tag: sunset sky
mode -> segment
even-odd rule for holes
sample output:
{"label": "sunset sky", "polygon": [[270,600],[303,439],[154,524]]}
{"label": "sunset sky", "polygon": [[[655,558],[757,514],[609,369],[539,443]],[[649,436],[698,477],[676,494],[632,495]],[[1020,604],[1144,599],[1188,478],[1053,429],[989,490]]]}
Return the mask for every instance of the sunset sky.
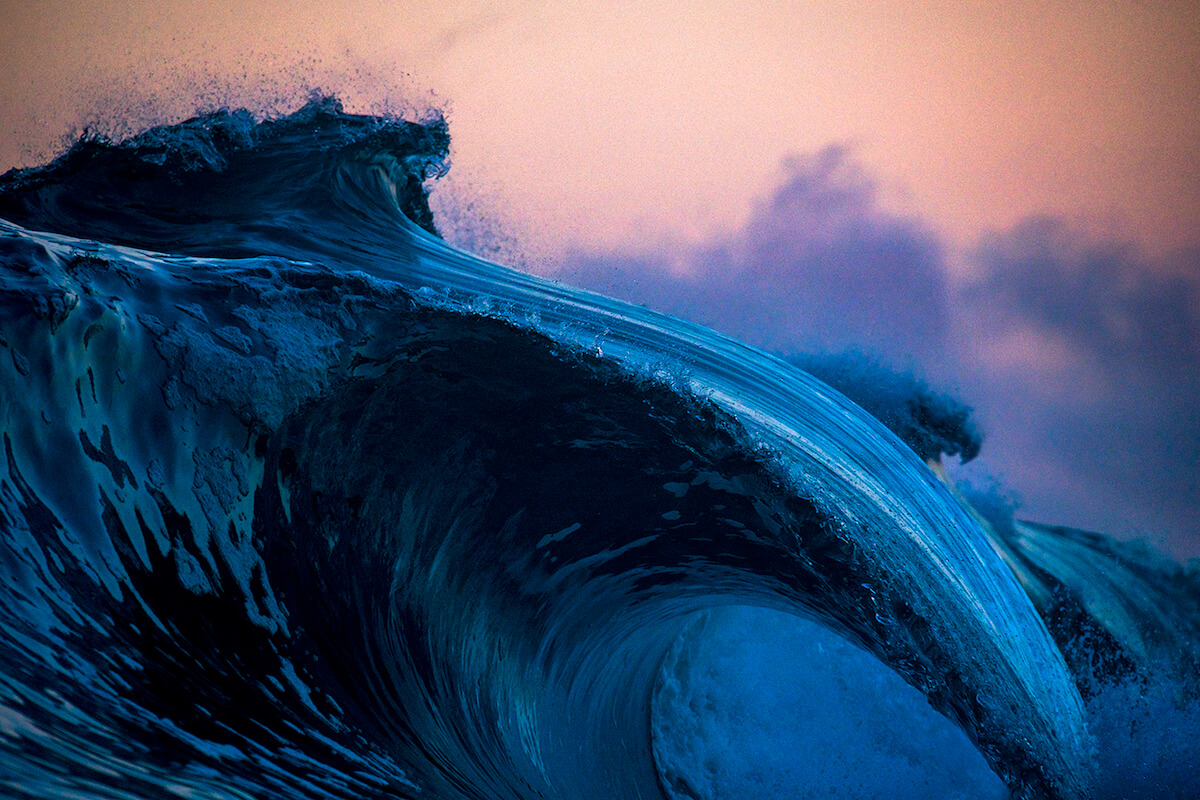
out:
{"label": "sunset sky", "polygon": [[685,315],[778,352],[859,347],[926,375],[975,406],[986,436],[980,467],[1020,495],[1026,516],[1150,539],[1178,557],[1200,556],[1200,102],[1200,10],[1195,1],[1107,2],[573,2],[130,2],[3,2],[0,13],[0,170],[41,163],[86,126],[118,136],[224,104],[268,113],[294,107],[314,88],[337,91],[352,112],[445,113],[453,139],[451,175],[436,192],[448,237],[530,269]]}

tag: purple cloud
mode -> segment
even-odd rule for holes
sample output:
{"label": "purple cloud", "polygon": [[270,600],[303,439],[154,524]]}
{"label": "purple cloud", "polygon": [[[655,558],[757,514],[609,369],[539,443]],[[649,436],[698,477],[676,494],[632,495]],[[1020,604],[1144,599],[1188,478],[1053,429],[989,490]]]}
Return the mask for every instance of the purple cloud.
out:
{"label": "purple cloud", "polygon": [[[1091,238],[1050,217],[1035,217],[983,238],[972,256],[983,276],[955,302],[967,333],[964,359],[979,358],[974,390],[989,397],[979,403],[992,430],[1020,430],[1020,437],[985,449],[990,461],[1005,464],[1007,474],[1020,477],[1027,510],[1052,521],[1098,526],[1118,534],[1170,535],[1178,553],[1200,554],[1200,248],[1153,260],[1132,244]],[[1003,342],[1024,341],[1028,360],[1006,358]]]}
{"label": "purple cloud", "polygon": [[663,254],[618,257],[589,255],[571,258],[562,276],[569,281],[683,316],[765,348],[780,351],[865,349],[885,354],[896,360],[926,362],[940,357],[948,333],[948,297],[942,251],[936,236],[919,221],[885,212],[877,203],[877,186],[853,160],[845,146],[833,145],[812,156],[792,158],[785,166],[787,175],[780,187],[754,211],[744,228],[729,239],[689,251],[670,265]]}
{"label": "purple cloud", "polygon": [[[1022,516],[1121,536],[1144,535],[1182,557],[1200,556],[1200,247],[1155,261],[1133,245],[1085,236],[1054,217],[1031,217],[1008,230],[986,234],[970,254],[977,280],[951,293],[943,245],[922,220],[887,212],[878,203],[877,185],[840,144],[787,162],[785,179],[734,235],[684,252],[647,248],[637,255],[576,254],[560,278],[698,322],[803,363],[830,379],[865,374],[855,363],[899,365],[900,377],[887,386],[921,386],[945,413],[934,419],[933,436],[916,437],[916,448],[972,456],[979,445],[976,421],[985,433],[981,456],[962,473],[974,481],[994,473],[1022,498]],[[976,413],[922,383],[921,373],[951,384]],[[902,423],[930,404],[882,404]],[[842,387],[843,391],[876,400],[881,390]],[[828,352],[853,355],[829,359]]]}

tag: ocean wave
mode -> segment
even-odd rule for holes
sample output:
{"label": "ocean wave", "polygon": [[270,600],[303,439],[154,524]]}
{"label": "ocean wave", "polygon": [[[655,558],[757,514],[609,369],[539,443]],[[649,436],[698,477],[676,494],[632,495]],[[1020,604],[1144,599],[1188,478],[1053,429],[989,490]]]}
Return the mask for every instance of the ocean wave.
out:
{"label": "ocean wave", "polygon": [[425,184],[446,167],[447,126],[346,114],[334,99],[319,99],[289,117],[258,122],[243,112],[218,112],[117,143],[85,139],[50,165],[0,177],[0,382],[6,468],[0,475],[0,753],[6,790],[18,796],[369,797],[658,797],[673,790],[653,701],[699,613],[726,606],[759,606],[805,618],[898,675],[963,732],[1017,797],[1085,797],[1092,776],[1084,704],[1066,658],[986,526],[894,433],[843,395],[790,364],[699,327],[503,268],[456,251],[436,237]]}

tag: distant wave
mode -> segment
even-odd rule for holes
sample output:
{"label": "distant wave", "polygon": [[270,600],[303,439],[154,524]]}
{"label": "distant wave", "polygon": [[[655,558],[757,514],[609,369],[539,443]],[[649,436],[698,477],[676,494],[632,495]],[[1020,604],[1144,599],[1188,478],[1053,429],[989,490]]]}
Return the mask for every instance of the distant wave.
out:
{"label": "distant wave", "polygon": [[[0,410],[6,463],[0,481],[0,786],[17,797],[310,797],[569,798],[677,796],[653,702],[700,612],[726,606],[761,606],[802,616],[893,670],[965,733],[1017,797],[1083,798],[1093,777],[1083,701],[1039,587],[1060,586],[1085,597],[1093,573],[1053,569],[1046,557],[1053,532],[1027,525],[1001,536],[884,425],[840,393],[793,366],[699,327],[506,269],[456,251],[437,238],[424,183],[446,170],[447,125],[351,115],[327,98],[275,121],[222,111],[116,143],[86,138],[50,165],[0,177]],[[1126,632],[1085,598],[1078,613]],[[1124,608],[1136,617],[1148,608],[1132,597]],[[1114,631],[1123,652],[1142,652]]]}

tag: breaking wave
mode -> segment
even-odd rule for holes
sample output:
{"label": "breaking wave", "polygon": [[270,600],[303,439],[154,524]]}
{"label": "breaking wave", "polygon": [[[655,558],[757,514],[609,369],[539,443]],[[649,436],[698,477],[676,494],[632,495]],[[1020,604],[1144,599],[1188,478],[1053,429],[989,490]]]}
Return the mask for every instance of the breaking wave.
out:
{"label": "breaking wave", "polygon": [[[705,637],[737,608],[767,609],[794,649],[813,645],[788,674],[816,688],[836,672],[842,688],[818,691],[848,753],[888,734],[906,763],[898,738],[926,729],[929,770],[976,758],[960,785],[1026,797],[1084,798],[1097,780],[1085,700],[1103,693],[1081,677],[1080,635],[1102,636],[1107,674],[1129,676],[1166,657],[1176,675],[1195,649],[1194,582],[1167,564],[1145,568],[1176,577],[1154,600],[1097,589],[1097,573],[1126,588],[1139,567],[1078,559],[1108,545],[1025,523],[993,524],[871,414],[799,368],[697,326],[486,263],[441,242],[426,200],[426,182],[446,171],[447,125],[352,115],[323,98],[286,117],[259,122],[244,112],[218,112],[117,143],[86,138],[52,164],[0,177],[0,406],[5,460],[0,472],[0,782],[13,797],[244,797],[633,798],[726,796],[738,790],[712,754],[752,746],[712,708],[715,673],[698,673]],[[808,770],[811,790],[847,772]],[[885,715],[925,714],[914,727],[882,722]],[[947,434],[965,455],[979,442]]]}

